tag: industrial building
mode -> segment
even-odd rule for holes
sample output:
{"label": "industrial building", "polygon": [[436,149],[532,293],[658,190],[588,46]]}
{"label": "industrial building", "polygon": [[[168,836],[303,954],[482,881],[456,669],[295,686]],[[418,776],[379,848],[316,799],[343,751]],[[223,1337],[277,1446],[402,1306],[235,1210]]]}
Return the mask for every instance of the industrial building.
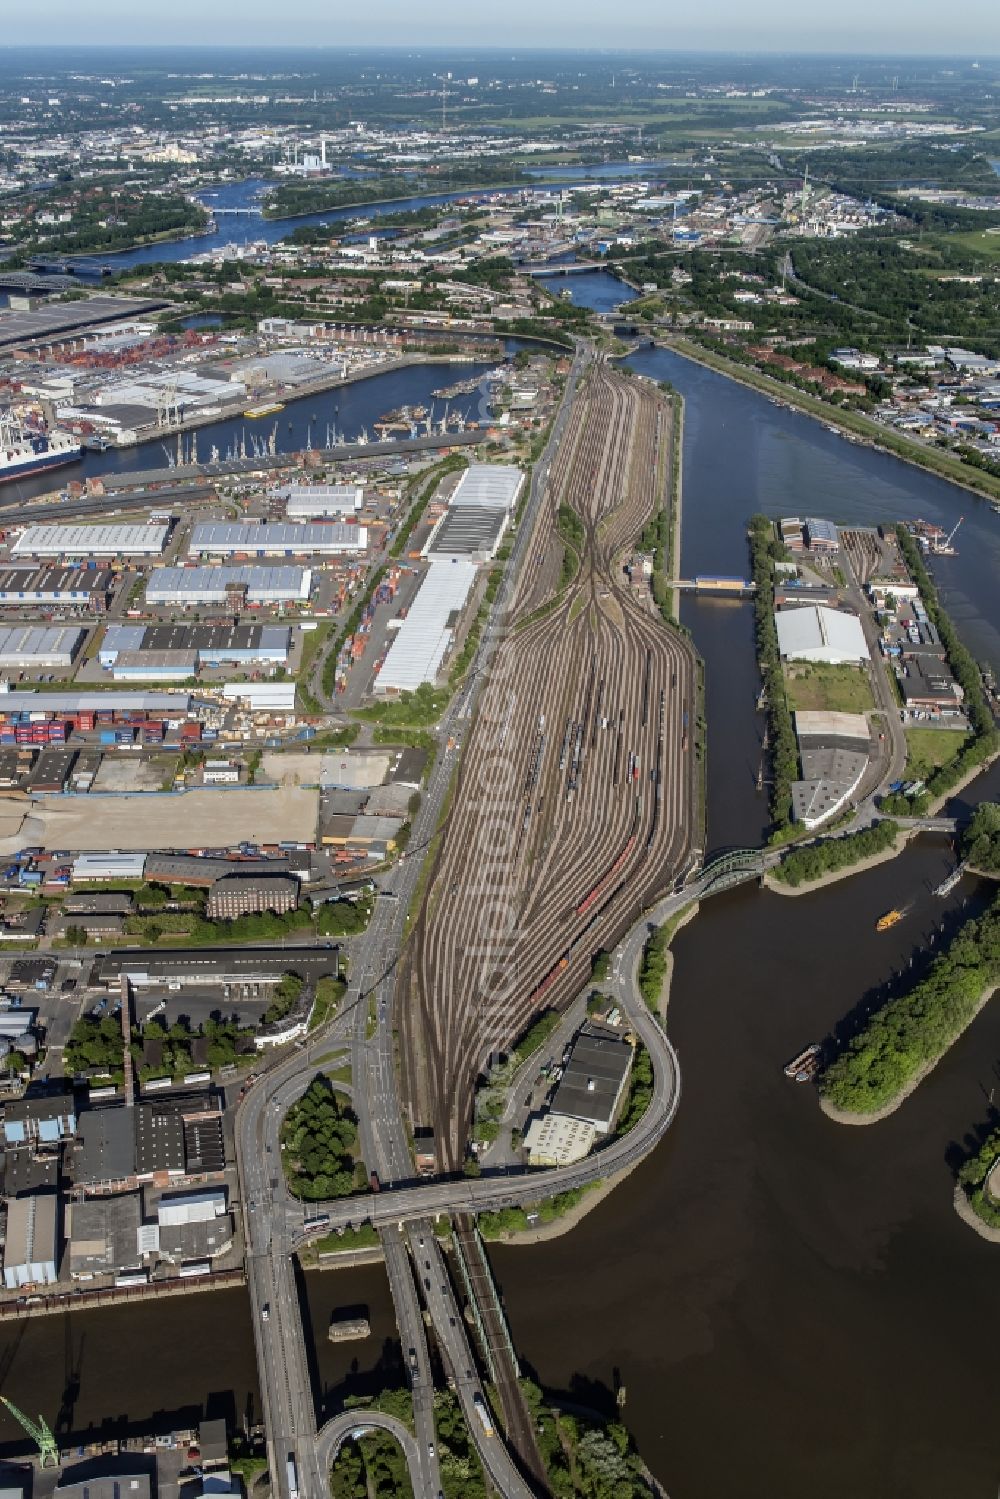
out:
{"label": "industrial building", "polygon": [[99,1275],[114,1275],[123,1270],[140,1268],[139,1237],[141,1206],[138,1193],[132,1192],[113,1196],[88,1198],[74,1203],[68,1208],[69,1268],[71,1279],[87,1281]]}
{"label": "industrial building", "polygon": [[160,667],[181,669],[186,664],[189,675],[201,668],[225,664],[286,665],[290,650],[290,630],[288,626],[248,624],[241,625],[183,624],[144,625],[114,624],[107,628],[98,653],[101,666],[107,669],[116,668],[115,674],[142,675],[143,658],[148,657]]}
{"label": "industrial building", "polygon": [[76,1131],[77,1123],[71,1087],[67,1083],[62,1091],[36,1094],[30,1092],[23,1098],[10,1100],[5,1104],[3,1114],[4,1145],[8,1148],[26,1145],[34,1149],[47,1149],[73,1137]]}
{"label": "industrial building", "polygon": [[286,556],[339,555],[364,552],[369,544],[367,527],[335,523],[274,523],[247,524],[210,522],[195,525],[188,550],[190,556]]}
{"label": "industrial building", "polygon": [[58,1198],[54,1193],[36,1193],[8,1200],[6,1238],[4,1248],[4,1284],[9,1291],[24,1287],[51,1284],[57,1280],[58,1250],[57,1226]]}
{"label": "industrial building", "polygon": [[842,810],[859,786],[869,762],[871,747],[871,732],[865,715],[828,711],[799,710],[794,715],[802,778],[791,785],[793,817],[809,830],[816,827]]}
{"label": "industrial building", "polygon": [[139,680],[182,683],[198,674],[198,657],[195,651],[153,651],[139,650],[118,652],[111,670],[115,681]]}
{"label": "industrial building", "polygon": [[626,1088],[633,1060],[632,1047],[625,1041],[586,1025],[575,1037],[570,1057],[552,1100],[552,1112],[588,1123],[599,1133],[606,1134],[610,1131]]}
{"label": "industrial building", "polygon": [[184,693],[170,694],[161,692],[72,690],[61,692],[42,692],[31,690],[9,689],[0,681],[0,720],[23,713],[44,717],[83,714],[110,713],[117,716],[134,713],[168,717],[184,717],[190,705],[190,695]]}
{"label": "industrial building", "polygon": [[71,668],[85,638],[85,631],[78,626],[61,625],[45,626],[16,625],[12,626],[0,626],[0,669],[21,670],[54,670],[65,671]]}
{"label": "industrial building", "polygon": [[460,477],[447,509],[432,531],[424,548],[424,555],[438,560],[474,558],[483,562],[492,558],[508,525],[524,480],[523,472],[514,465],[471,464]]}
{"label": "industrial building", "polygon": [[388,651],[374,684],[376,693],[383,695],[412,691],[425,682],[434,682],[455,636],[457,624],[474,584],[478,569],[470,561],[436,562],[430,564],[421,586]]}
{"label": "industrial building", "polygon": [[296,684],[294,680],[274,683],[242,682],[224,683],[223,694],[227,700],[241,703],[252,712],[281,713],[295,713]]}
{"label": "industrial building", "polygon": [[516,465],[471,463],[461,475],[451,500],[451,504],[461,506],[500,507],[509,511],[514,507],[524,481],[524,473]]}
{"label": "industrial building", "polygon": [[818,662],[829,664],[858,664],[871,658],[861,622],[857,616],[820,605],[806,606],[778,611],[775,615],[780,655],[786,660]]}
{"label": "industrial building", "polygon": [[309,520],[340,515],[356,514],[363,509],[364,491],[360,486],[347,485],[317,486],[292,485],[276,491],[276,497],[285,498],[287,505],[287,516],[289,520]]}
{"label": "industrial building", "polygon": [[206,903],[206,915],[209,920],[233,920],[243,915],[265,912],[284,914],[298,906],[299,884],[292,876],[272,876],[258,877],[233,874],[222,878],[212,888]]}
{"label": "industrial building", "polygon": [[[242,605],[294,603],[308,601],[311,592],[312,572],[306,568],[291,566],[247,566],[204,566],[163,568],[156,570],[147,582],[145,596],[147,605],[175,607],[180,606],[232,605],[238,610]],[[0,591],[3,585],[3,574],[0,572]]]}
{"label": "industrial building", "polygon": [[128,853],[109,852],[105,853],[84,853],[77,855],[73,862],[71,876],[73,883],[92,881],[109,881],[118,879],[133,880],[142,880],[146,859],[146,853]]}
{"label": "industrial building", "polygon": [[7,607],[80,608],[97,613],[104,612],[117,582],[116,575],[107,570],[75,568],[42,568],[0,567],[0,605]]}
{"label": "industrial building", "polygon": [[74,558],[140,556],[154,557],[160,555],[165,547],[170,528],[167,523],[151,524],[49,524],[28,526],[10,547],[12,557],[45,557]]}
{"label": "industrial building", "polygon": [[585,1158],[593,1147],[598,1132],[591,1123],[559,1113],[550,1113],[532,1119],[524,1136],[524,1145],[530,1166],[547,1167],[568,1165]]}

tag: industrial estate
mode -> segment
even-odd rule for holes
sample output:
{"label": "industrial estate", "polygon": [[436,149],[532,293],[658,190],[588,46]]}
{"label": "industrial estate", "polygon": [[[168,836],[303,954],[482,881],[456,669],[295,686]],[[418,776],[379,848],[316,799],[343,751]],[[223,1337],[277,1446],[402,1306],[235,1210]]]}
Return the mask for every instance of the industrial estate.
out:
{"label": "industrial estate", "polygon": [[[304,80],[167,73],[141,85],[110,59],[107,77],[0,75],[0,1257],[0,1496],[274,1495],[278,1499],[665,1494],[671,1461],[631,1439],[627,1384],[529,1378],[489,1242],[528,1243],[568,1231],[653,1154],[668,1175],[681,1096],[668,945],[699,909],[816,890],[931,845],[945,862],[919,898],[941,913],[826,1033],[798,1020],[794,1051],[768,1058],[768,1085],[787,1112],[816,1091],[825,1125],[876,1122],[903,1103],[972,1023],[998,982],[991,886],[1000,871],[1000,813],[977,778],[1000,753],[991,638],[951,572],[978,517],[995,526],[1000,353],[980,292],[997,257],[976,226],[1000,219],[975,139],[995,124],[976,89],[943,75],[913,104],[884,82],[752,86],[706,64],[693,83],[637,62],[627,85],[650,96],[656,146],[595,61],[544,84],[516,68],[460,78],[410,59],[371,82],[353,62]],[[75,1330],[213,1303],[230,1294],[252,1334],[255,1390],[243,1410],[172,1392],[130,1419],[76,1417]],[[903,457],[903,495],[766,486],[783,465],[763,448],[774,412],[813,431],[832,473],[875,445]],[[916,224],[938,248],[928,278],[954,336],[912,311],[901,328],[839,271],[880,251],[882,272]],[[1000,1130],[970,1119],[952,1202],[965,1230],[1000,1241]],[[753,399],[761,443],[736,449],[704,388]],[[19,1348],[55,1330],[66,1379],[33,1370],[33,1404],[18,1392]],[[392,1315],[379,1353],[379,1312],[337,1289],[373,1266]],[[919,899],[902,892],[865,924],[886,950]],[[765,1011],[750,952],[735,954],[739,985]],[[316,1338],[317,1279],[334,1307]],[[738,464],[745,497],[711,465]],[[668,97],[691,135],[657,114]],[[582,87],[606,125],[572,102]]]}

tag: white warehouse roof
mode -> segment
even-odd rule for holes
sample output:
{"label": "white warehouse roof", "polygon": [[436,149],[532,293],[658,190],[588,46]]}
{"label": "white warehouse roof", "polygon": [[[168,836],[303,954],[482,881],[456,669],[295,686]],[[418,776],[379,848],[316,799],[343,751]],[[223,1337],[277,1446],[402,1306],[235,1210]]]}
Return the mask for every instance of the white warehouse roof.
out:
{"label": "white warehouse roof", "polygon": [[857,663],[871,658],[860,620],[855,616],[822,605],[811,605],[777,612],[775,616],[780,654],[786,659],[822,662],[832,664]]}
{"label": "white warehouse roof", "polygon": [[316,486],[293,485],[275,493],[287,499],[287,515],[289,520],[352,513],[362,510],[364,492],[361,487],[352,485]]}
{"label": "white warehouse roof", "polygon": [[56,714],[102,709],[143,711],[178,716],[186,714],[190,701],[190,692],[173,693],[142,691],[69,691],[60,693],[14,690],[5,691],[0,683],[0,710],[8,713],[22,711],[48,716]]}
{"label": "white warehouse roof", "polygon": [[480,506],[512,508],[519,494],[524,478],[522,471],[515,465],[473,463],[464,471],[454,491],[451,502],[451,506]]}
{"label": "white warehouse roof", "polygon": [[227,1204],[225,1187],[185,1193],[164,1194],[160,1200],[157,1212],[158,1223],[161,1227],[210,1221],[225,1213]]}
{"label": "white warehouse roof", "polygon": [[72,866],[72,881],[82,880],[131,879],[142,880],[146,858],[146,853],[128,853],[108,852],[106,853],[82,853],[77,855]]}
{"label": "white warehouse roof", "polygon": [[191,555],[238,553],[262,555],[291,555],[334,554],[365,551],[368,543],[367,527],[339,524],[278,523],[255,524],[221,523],[203,523],[195,526],[189,548]]}
{"label": "white warehouse roof", "polygon": [[295,710],[295,681],[278,683],[264,683],[236,682],[224,684],[223,691],[225,698],[234,701],[241,701],[248,705],[251,711],[265,711],[288,712]]}
{"label": "white warehouse roof", "polygon": [[28,526],[11,546],[11,554],[18,556],[89,556],[156,555],[162,553],[170,527],[164,524],[42,525]]}
{"label": "white warehouse roof", "polygon": [[0,626],[0,667],[40,667],[44,666],[67,667],[71,665],[84,637],[84,631],[78,626],[16,626]]}
{"label": "white warehouse roof", "polygon": [[305,601],[310,597],[312,574],[309,569],[293,566],[223,565],[219,566],[169,567],[156,570],[149,579],[145,594],[147,603],[198,603],[225,602],[228,588],[246,588],[248,602],[289,601]]}
{"label": "white warehouse roof", "polygon": [[453,614],[464,607],[476,577],[477,567],[469,561],[432,562],[417,595],[390,648],[375,683],[376,691],[413,691],[423,683],[434,681],[454,633],[451,623]]}

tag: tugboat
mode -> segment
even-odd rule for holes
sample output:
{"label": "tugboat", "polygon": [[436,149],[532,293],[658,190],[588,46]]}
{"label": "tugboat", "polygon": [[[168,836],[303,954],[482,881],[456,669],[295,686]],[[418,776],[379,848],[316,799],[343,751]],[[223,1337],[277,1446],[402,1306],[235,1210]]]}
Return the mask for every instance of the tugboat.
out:
{"label": "tugboat", "polygon": [[876,923],[876,932],[884,932],[894,926],[903,919],[903,912],[897,909],[893,908],[881,916]]}

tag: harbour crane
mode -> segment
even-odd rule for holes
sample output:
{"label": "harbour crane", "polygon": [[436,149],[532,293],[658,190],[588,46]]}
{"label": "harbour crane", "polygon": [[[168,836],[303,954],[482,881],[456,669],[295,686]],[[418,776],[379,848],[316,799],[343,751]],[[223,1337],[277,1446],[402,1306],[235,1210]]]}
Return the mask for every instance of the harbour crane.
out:
{"label": "harbour crane", "polygon": [[58,1445],[50,1428],[40,1414],[36,1423],[27,1416],[8,1397],[0,1396],[0,1400],[9,1410],[14,1417],[35,1443],[39,1452],[41,1468],[60,1466]]}

